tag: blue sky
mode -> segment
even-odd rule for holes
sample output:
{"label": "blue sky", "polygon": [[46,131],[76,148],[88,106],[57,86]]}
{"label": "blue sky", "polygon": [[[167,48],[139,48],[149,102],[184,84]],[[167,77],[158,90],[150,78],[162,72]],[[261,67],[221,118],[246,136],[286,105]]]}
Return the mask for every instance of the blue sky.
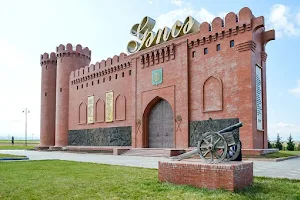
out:
{"label": "blue sky", "polygon": [[27,107],[30,111],[28,118],[28,138],[39,136],[40,112],[40,72],[39,58],[41,53],[55,51],[56,45],[69,43],[87,46],[92,50],[92,64],[125,51],[129,40],[135,39],[128,33],[134,23],[139,23],[144,16],[149,16],[157,21],[156,27],[170,26],[177,20],[183,20],[190,14],[200,22],[206,21],[211,22],[214,17],[219,16],[223,17],[227,13],[231,11],[237,13],[242,7],[246,6],[250,8],[255,16],[264,15],[267,29],[276,29],[276,40],[270,42],[267,46],[268,57],[267,62],[267,82],[269,138],[274,139],[278,131],[285,141],[290,132],[295,139],[300,140],[300,67],[298,63],[300,38],[300,1],[282,1],[234,0],[230,1],[170,0],[112,0],[108,1],[100,0],[65,0],[61,1],[53,0],[12,0],[1,2],[0,13],[0,55],[1,59],[0,66],[1,75],[0,82],[1,95],[0,102],[1,107],[0,124],[0,137],[22,137],[24,133],[24,115],[21,111]]}

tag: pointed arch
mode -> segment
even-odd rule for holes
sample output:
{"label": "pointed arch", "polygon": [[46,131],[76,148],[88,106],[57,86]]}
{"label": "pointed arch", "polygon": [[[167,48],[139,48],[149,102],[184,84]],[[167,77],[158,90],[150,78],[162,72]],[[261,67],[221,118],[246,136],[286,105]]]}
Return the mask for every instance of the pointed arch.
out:
{"label": "pointed arch", "polygon": [[105,103],[102,99],[98,99],[96,103],[96,122],[104,122],[105,120]]}
{"label": "pointed arch", "polygon": [[223,87],[221,79],[217,77],[211,76],[204,82],[203,87],[203,112],[219,111],[223,109]]}
{"label": "pointed arch", "polygon": [[83,101],[81,104],[80,102],[79,109],[79,124],[86,124],[87,122],[87,106]]}
{"label": "pointed arch", "polygon": [[119,94],[116,99],[115,102],[115,116],[116,120],[125,120],[126,118],[126,99],[124,95]]}
{"label": "pointed arch", "polygon": [[[164,120],[167,119],[169,126],[166,127],[170,130],[166,132],[160,131],[154,133],[160,135],[155,135],[154,137],[162,137],[163,138],[157,140],[161,140],[162,144],[159,148],[171,148],[170,146],[174,147],[175,136],[174,135],[174,112],[172,108],[170,103],[165,99],[161,97],[157,96],[151,100],[148,104],[144,110],[143,115],[143,119],[142,123],[143,129],[143,147],[152,147],[154,141],[153,139],[153,131],[150,131],[155,127],[155,122],[162,122],[161,126],[156,126],[164,129]],[[161,108],[167,108],[168,112],[167,115],[159,115],[157,116],[162,117],[162,119],[155,117],[153,111],[161,111]],[[159,106],[162,102],[165,106]],[[167,137],[166,141],[164,138]]]}

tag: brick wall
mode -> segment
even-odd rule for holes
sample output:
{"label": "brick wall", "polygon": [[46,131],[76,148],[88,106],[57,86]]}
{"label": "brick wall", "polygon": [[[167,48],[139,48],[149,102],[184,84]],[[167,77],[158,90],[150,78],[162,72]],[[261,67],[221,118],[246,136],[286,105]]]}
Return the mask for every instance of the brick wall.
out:
{"label": "brick wall", "polygon": [[193,162],[187,161],[179,161],[167,162],[159,161],[158,172],[158,177],[159,181],[163,182],[167,182],[182,185],[190,185],[201,188],[216,189],[224,189],[232,191],[236,189],[242,189],[247,186],[251,185],[253,182],[253,162],[233,162],[214,164],[208,164],[202,163],[198,161]]}
{"label": "brick wall", "polygon": [[[172,108],[174,121],[174,148],[189,148],[189,122],[213,119],[239,118],[244,125],[240,130],[240,137],[244,148],[267,148],[266,83],[266,55],[264,47],[266,43],[274,38],[274,31],[264,31],[264,17],[254,17],[250,9],[244,7],[238,14],[228,13],[223,23],[222,18],[215,18],[210,26],[206,21],[200,25],[200,32],[189,34],[143,50],[139,52],[129,55],[123,53],[79,69],[72,71],[69,77],[69,94],[68,103],[56,103],[62,107],[68,106],[68,117],[58,119],[63,121],[67,120],[69,130],[104,128],[128,126],[132,126],[132,147],[148,147],[148,115],[154,105],[161,99],[166,99]],[[256,63],[262,66],[264,127],[262,131],[257,131],[256,117],[255,68]],[[114,122],[105,123],[105,95],[106,91],[114,91]],[[94,95],[94,123],[89,124],[85,122],[86,114],[80,115],[80,105],[84,106],[82,113],[86,110],[88,95]],[[163,82],[157,86],[152,84],[152,70],[163,68]],[[61,133],[56,133],[58,139]]]}

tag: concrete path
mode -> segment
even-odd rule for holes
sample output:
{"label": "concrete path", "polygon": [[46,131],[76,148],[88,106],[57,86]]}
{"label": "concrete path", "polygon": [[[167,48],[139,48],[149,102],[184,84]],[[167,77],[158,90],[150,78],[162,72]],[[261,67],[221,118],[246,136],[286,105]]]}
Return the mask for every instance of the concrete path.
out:
{"label": "concrete path", "polygon": [[[158,168],[158,161],[165,161],[170,160],[169,158],[155,157],[128,156],[118,156],[101,154],[89,153],[73,153],[56,151],[50,152],[39,151],[21,150],[0,150],[0,153],[7,154],[19,155],[23,155],[27,156],[31,160],[63,160],[85,162],[97,163],[117,165],[130,166],[149,168]],[[279,162],[263,161],[253,161],[254,165],[254,176],[261,176],[283,178],[296,179],[300,179],[300,157],[296,158]]]}

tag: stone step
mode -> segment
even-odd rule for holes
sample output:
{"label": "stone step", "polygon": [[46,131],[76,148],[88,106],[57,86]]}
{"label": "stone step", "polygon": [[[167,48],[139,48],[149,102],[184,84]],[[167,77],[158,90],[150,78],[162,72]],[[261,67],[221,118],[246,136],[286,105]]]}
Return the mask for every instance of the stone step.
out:
{"label": "stone step", "polygon": [[139,156],[156,157],[165,157],[165,150],[163,149],[132,149],[128,151],[122,154],[122,155],[131,156]]}

